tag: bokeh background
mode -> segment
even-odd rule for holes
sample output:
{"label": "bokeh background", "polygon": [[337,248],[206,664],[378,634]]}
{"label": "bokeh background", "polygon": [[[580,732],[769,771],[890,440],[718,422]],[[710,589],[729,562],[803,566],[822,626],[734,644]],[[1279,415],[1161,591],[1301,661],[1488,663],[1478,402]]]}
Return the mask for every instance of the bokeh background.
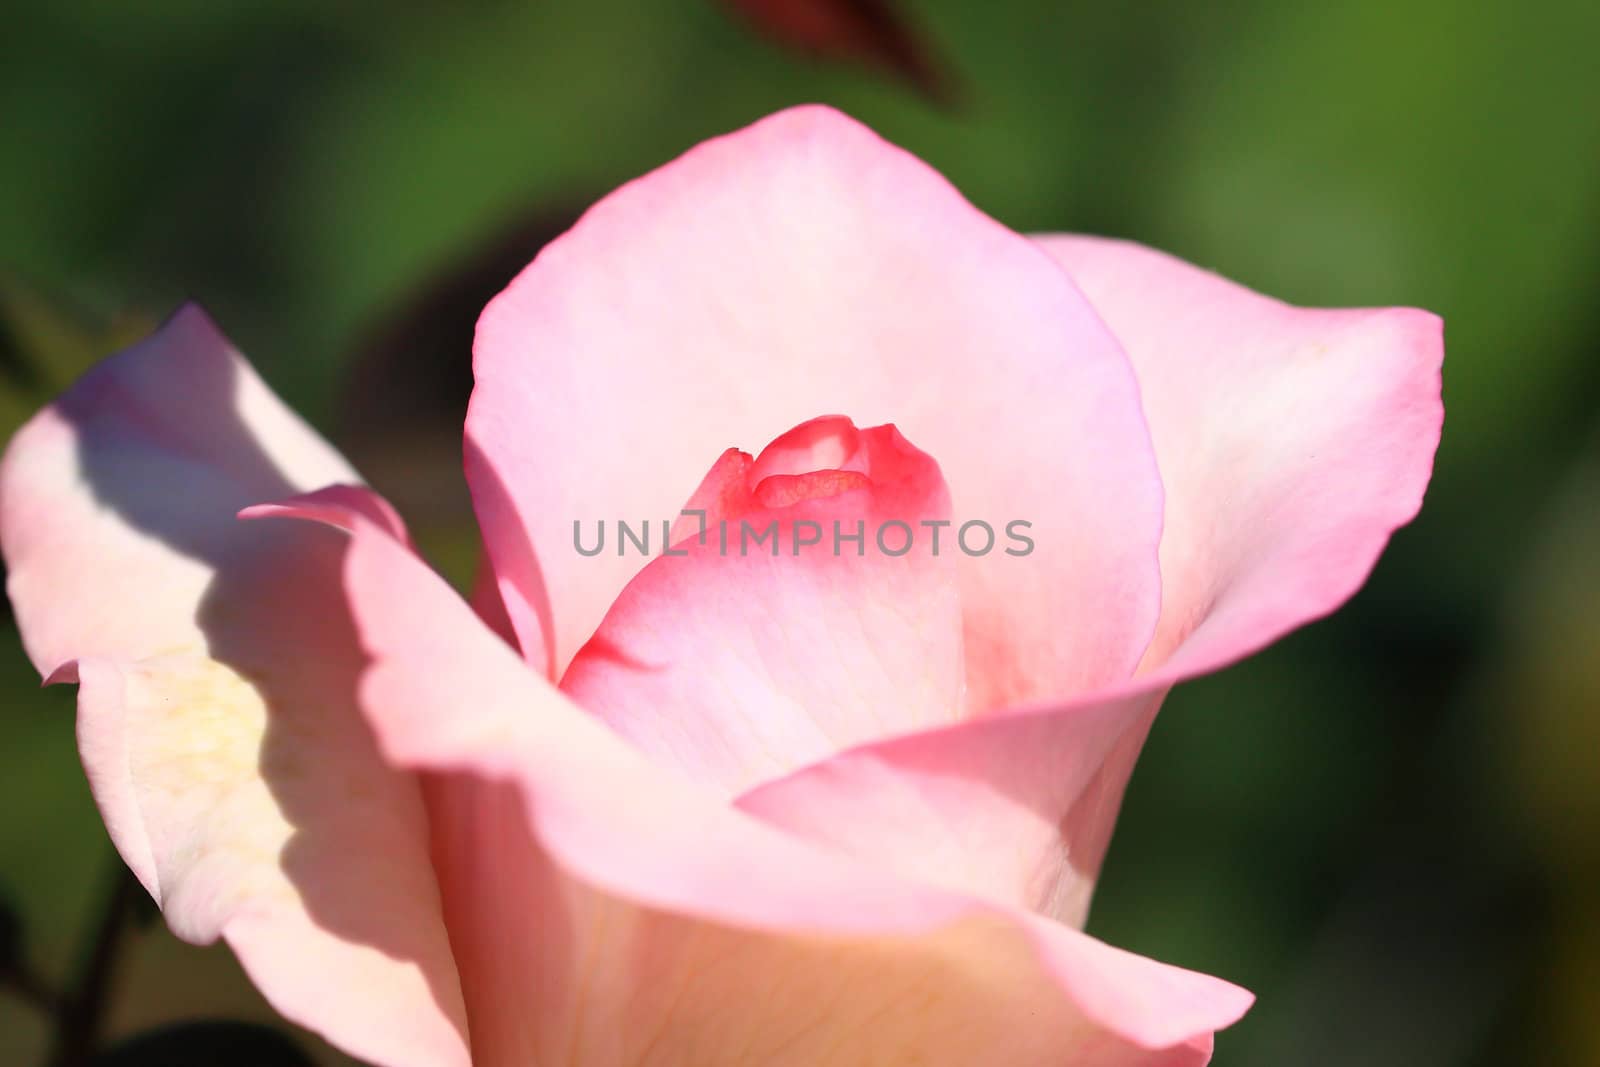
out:
{"label": "bokeh background", "polygon": [[[1343,611],[1245,664],[1174,693],[1135,774],[1089,927],[1114,943],[1241,982],[1261,995],[1256,1009],[1217,1043],[1223,1067],[1600,1065],[1600,343],[1600,3],[1570,2],[1152,0],[1132,6],[1037,0],[476,0],[445,4],[58,0],[6,11],[0,43],[0,435],[77,373],[190,296],[204,301],[271,383],[397,500],[442,568],[459,577],[471,563],[458,450],[472,323],[484,299],[592,199],[701,140],[789,104],[820,99],[845,109],[934,164],[982,208],[1018,230],[1079,230],[1134,237],[1300,304],[1419,304],[1447,320],[1445,439],[1422,518],[1398,535],[1365,590]],[[78,982],[117,869],[75,758],[70,691],[38,690],[7,618],[0,650],[0,889],[14,913],[0,948],[23,959],[0,984],[0,1063],[43,1063],[49,1034],[27,988]],[[158,923],[131,923],[112,978],[107,1018],[113,1036],[192,1018],[271,1019],[226,952],[177,944]],[[311,1037],[293,1036],[317,1062],[341,1062]]]}

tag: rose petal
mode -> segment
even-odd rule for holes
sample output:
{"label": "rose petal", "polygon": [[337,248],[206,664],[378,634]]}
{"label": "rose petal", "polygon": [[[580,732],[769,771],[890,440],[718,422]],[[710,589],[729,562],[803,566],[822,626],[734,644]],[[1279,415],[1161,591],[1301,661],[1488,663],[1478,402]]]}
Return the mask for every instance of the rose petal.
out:
{"label": "rose petal", "polygon": [[506,1065],[565,1058],[581,1062],[690,1062],[704,1065],[917,1062],[966,1066],[1006,1048],[1008,1064],[1201,1064],[1208,1058],[1210,1032],[1238,1018],[1251,998],[1232,985],[1120,952],[1063,926],[925,886],[811,847],[727,807],[716,792],[655,766],[566,699],[487,631],[442,581],[374,525],[354,517],[345,584],[374,663],[361,689],[369,716],[389,757],[451,787],[448,806],[434,810],[453,943],[460,954],[477,1064]]}
{"label": "rose petal", "polygon": [[714,455],[731,442],[764,440],[821,412],[838,412],[865,424],[891,422],[941,463],[960,522],[1031,522],[1037,550],[1024,559],[993,553],[961,561],[970,708],[1032,697],[1064,694],[1128,677],[1149,638],[1158,609],[1156,584],[1161,492],[1126,357],[1074,286],[1034,245],[979,213],[928,167],[833,110],[811,107],[787,111],[697,149],[601,201],[493,301],[479,323],[475,348],[476,387],[468,420],[468,471],[478,512],[513,623],[530,660],[558,677],[640,565],[637,557],[580,558],[572,546],[573,522],[673,519]]}
{"label": "rose petal", "polygon": [[[465,1063],[464,1014],[429,860],[425,811],[415,779],[385,766],[351,700],[362,659],[336,582],[344,539],[304,523],[239,523],[234,514],[246,504],[354,475],[338,456],[278,402],[203,314],[190,306],[146,341],[103,363],[15,436],[0,467],[0,530],[17,618],[34,664],[51,679],[80,681],[78,731],[85,771],[114,843],[180,937],[199,943],[225,938],[275,1007],[357,1055],[389,1065]],[[345,505],[363,491],[345,488],[332,496]]]}
{"label": "rose petal", "polygon": [[[844,418],[806,423],[752,460],[719,461],[695,498],[708,508],[704,540],[692,529],[671,554],[657,557],[630,583],[561,681],[562,690],[648,754],[732,795],[759,781],[782,774],[855,743],[956,720],[962,701],[962,631],[954,546],[935,555],[925,521],[948,521],[950,501],[936,465],[888,426],[858,431]],[[858,455],[796,456],[795,436],[815,437],[818,426],[831,429],[823,444],[847,440]],[[856,471],[815,471],[818,462],[854,462]],[[861,545],[833,541],[836,533],[862,536]]]}
{"label": "rose petal", "polygon": [[[1034,910],[1079,927],[1086,917],[1095,873],[1109,838],[1121,792],[1105,793],[1106,765],[1115,759],[1121,786],[1164,690],[1084,705],[1052,713],[1017,713],[998,715],[840,751],[790,775],[761,784],[738,798],[739,807],[788,830],[924,880]],[[1132,751],[1123,753],[1121,741],[1130,732],[1136,735]]]}
{"label": "rose petal", "polygon": [[1441,399],[1442,323],[1434,314],[1410,308],[1331,310],[1292,307],[1159,252],[1126,242],[1071,236],[1045,236],[1038,242],[1071,273],[1122,342],[1135,366],[1167,497],[1162,540],[1162,620],[1142,666],[1171,678],[1198,673],[1238,660],[1294,628],[1337,609],[1364,582],[1392,532],[1415,517],[1428,482],[1444,416]]}
{"label": "rose petal", "polygon": [[1339,605],[1360,586],[1393,530],[1416,514],[1428,478],[1441,424],[1439,320],[1426,313],[1407,309],[1331,311],[1291,308],[1145,248],[1084,238],[1048,238],[1043,241],[1070,268],[1127,346],[1137,370],[1167,489],[1168,515],[1162,547],[1164,591],[1162,623],[1139,681],[1089,698],[1020,708],[1001,716],[845,752],[741,798],[741,806],[791,830],[920,875],[985,892],[1081,925],[1134,760],[1166,691],[1174,682],[1230,663]]}
{"label": "rose petal", "polygon": [[[36,667],[46,676],[71,658],[99,655],[125,661],[202,639],[193,610],[213,576],[207,561],[239,534],[232,519],[239,507],[329,483],[358,481],[350,467],[268,391],[197,306],[181,308],[155,335],[98,366],[17,434],[8,448],[0,513],[10,574],[8,592],[23,626],[22,639]],[[179,610],[148,610],[168,602]]]}

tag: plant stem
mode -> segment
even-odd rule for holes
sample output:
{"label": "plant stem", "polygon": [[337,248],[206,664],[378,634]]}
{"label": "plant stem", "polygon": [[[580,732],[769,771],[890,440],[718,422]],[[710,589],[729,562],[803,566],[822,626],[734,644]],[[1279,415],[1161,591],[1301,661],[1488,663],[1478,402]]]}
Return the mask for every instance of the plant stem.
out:
{"label": "plant stem", "polygon": [[51,1054],[47,1062],[53,1067],[86,1067],[100,1042],[118,957],[123,945],[131,914],[142,889],[118,857],[115,863],[114,875],[93,937],[72,987],[59,1001]]}

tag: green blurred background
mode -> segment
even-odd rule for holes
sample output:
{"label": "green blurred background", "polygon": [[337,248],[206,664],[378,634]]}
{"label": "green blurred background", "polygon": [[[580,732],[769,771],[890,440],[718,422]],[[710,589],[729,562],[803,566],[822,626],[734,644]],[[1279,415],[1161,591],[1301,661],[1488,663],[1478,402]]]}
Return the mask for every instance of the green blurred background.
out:
{"label": "green blurred background", "polygon": [[[0,371],[0,434],[78,371],[188,297],[202,299],[271,383],[397,498],[440,565],[460,575],[470,552],[459,473],[459,417],[476,308],[585,203],[697,142],[795,102],[822,100],[847,110],[932,163],[986,211],[1020,231],[1071,229],[1135,237],[1293,302],[1333,305],[1410,304],[1447,320],[1446,435],[1422,518],[1398,536],[1366,589],[1343,611],[1243,665],[1175,692],[1136,772],[1089,926],[1115,944],[1233,979],[1258,992],[1258,1006],[1217,1042],[1220,1065],[1600,1065],[1600,361],[1600,3],[1352,0],[1334,4],[901,0],[897,24],[882,3],[551,0],[441,4],[61,0],[7,12],[0,36]],[[0,642],[0,887],[23,919],[26,956],[48,983],[66,982],[101,907],[112,857],[75,759],[70,692],[38,690],[8,621]],[[116,1034],[188,1016],[271,1017],[224,951],[179,945],[156,924],[137,934],[122,962],[110,1019]],[[37,1063],[47,1032],[25,1001],[0,991],[0,1063]]]}

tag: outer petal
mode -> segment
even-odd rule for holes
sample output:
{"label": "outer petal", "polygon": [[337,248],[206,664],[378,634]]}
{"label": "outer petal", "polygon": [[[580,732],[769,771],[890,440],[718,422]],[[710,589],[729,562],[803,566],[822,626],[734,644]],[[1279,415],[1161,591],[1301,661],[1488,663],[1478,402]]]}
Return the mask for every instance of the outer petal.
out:
{"label": "outer petal", "polygon": [[713,457],[731,442],[764,440],[821,412],[839,412],[864,425],[891,422],[942,464],[959,521],[1032,521],[1037,551],[1023,559],[994,554],[962,562],[971,707],[1075,691],[1127,677],[1146,643],[1157,612],[1155,556],[1160,520],[1160,488],[1125,356],[1073,285],[1034,245],[977,212],[929,168],[838,113],[815,107],[791,110],[703,146],[606,198],[534,261],[484,312],[474,348],[477,383],[468,420],[468,475],[494,565],[522,646],[557,678],[637,568],[638,559],[581,558],[572,550],[572,523],[673,518]]}
{"label": "outer petal", "polygon": [[717,795],[648,762],[528,669],[505,644],[471,623],[471,610],[395,541],[354,516],[345,580],[374,663],[362,690],[385,752],[452,787],[439,854],[472,862],[446,881],[446,902],[472,1020],[475,1063],[493,1066],[552,1061],[718,1065],[927,1063],[965,1066],[1003,1054],[1007,1064],[1201,1064],[1209,1055],[1209,1034],[1244,1011],[1250,996],[1233,986],[1116,951],[1065,927],[898,878],[779,833],[726,806]]}
{"label": "outer petal", "polygon": [[[648,754],[732,794],[863,741],[956,720],[962,701],[962,630],[953,545],[936,554],[923,520],[948,522],[949,498],[936,465],[888,426],[857,431],[845,419],[822,419],[787,434],[756,459],[732,451],[719,461],[700,493],[708,513],[704,542],[692,529],[671,554],[655,558],[630,584],[562,679],[561,689]],[[858,442],[858,470],[797,475],[776,473],[786,441],[819,428],[840,428],[825,439]],[[806,458],[791,469],[812,473],[817,463],[847,460]],[[791,500],[808,485],[834,495]],[[834,541],[835,532],[862,537],[859,546]]]}
{"label": "outer petal", "polygon": [[[387,1064],[450,1064],[465,1059],[464,1014],[429,859],[425,814],[415,779],[384,766],[351,699],[361,659],[336,581],[343,544],[337,534],[303,524],[239,523],[234,514],[244,504],[353,475],[345,464],[274,398],[200,311],[183,309],[156,336],[102,364],[16,435],[0,468],[0,528],[17,618],[36,666],[55,680],[80,680],[78,731],[85,770],[113,840],[180,936],[199,943],[224,937],[278,1009],[364,1058]],[[332,497],[347,504],[363,491],[346,489]]]}
{"label": "outer petal", "polygon": [[1137,683],[1071,702],[1034,705],[1000,717],[846,752],[742,798],[742,806],[796,832],[1081,923],[1132,765],[1165,691],[1175,682],[1239,659],[1296,626],[1332,611],[1361,585],[1393,529],[1410,520],[1420,505],[1440,431],[1440,328],[1435,316],[1408,309],[1325,311],[1289,307],[1145,248],[1084,238],[1045,238],[1123,340],[1136,366],[1167,489],[1167,523],[1162,545],[1164,596],[1161,626]]}
{"label": "outer petal", "polygon": [[1164,689],[1070,707],[998,715],[848,749],[753,789],[738,799],[740,808],[791,831],[917,877],[1040,912],[1078,927],[1086,919],[1095,875],[1107,844],[1124,784]]}
{"label": "outer petal", "polygon": [[0,494],[0,527],[9,573],[8,592],[22,625],[22,639],[36,667],[46,675],[71,659],[95,655],[128,661],[204,638],[195,610],[214,574],[212,563],[240,534],[231,518],[240,507],[307,488],[359,479],[342,459],[272,395],[197,306],[181,308],[155,335],[90,371],[74,387],[17,433],[7,451]]}
{"label": "outer petal", "polygon": [[1201,672],[1244,657],[1295,627],[1336,609],[1362,585],[1393,530],[1411,520],[1421,505],[1441,431],[1442,322],[1429,312],[1406,308],[1351,310],[1302,309],[1281,303],[1162,253],[1130,243],[1072,236],[1047,236],[1038,240],[1073,276],[1123,343],[1135,367],[1168,498],[1161,547],[1162,609],[1160,625],[1142,666],[1170,677]]}

